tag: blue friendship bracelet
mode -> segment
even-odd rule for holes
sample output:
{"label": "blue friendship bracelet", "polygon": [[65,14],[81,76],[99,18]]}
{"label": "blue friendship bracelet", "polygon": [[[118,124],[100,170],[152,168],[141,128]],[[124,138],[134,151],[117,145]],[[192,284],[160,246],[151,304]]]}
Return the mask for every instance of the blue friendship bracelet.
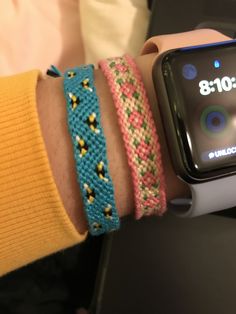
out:
{"label": "blue friendship bracelet", "polygon": [[[119,217],[115,205],[114,194],[114,190],[111,178],[108,172],[108,163],[106,155],[106,144],[104,134],[102,129],[98,98],[94,84],[94,80],[93,75],[94,69],[93,65],[89,65],[66,70],[64,74],[64,92],[67,106],[68,126],[72,139],[77,172],[77,179],[79,183],[82,194],[85,210],[89,226],[89,230],[92,235],[98,235],[118,229],[120,225]],[[56,67],[52,66],[49,75],[61,76],[60,72]]]}

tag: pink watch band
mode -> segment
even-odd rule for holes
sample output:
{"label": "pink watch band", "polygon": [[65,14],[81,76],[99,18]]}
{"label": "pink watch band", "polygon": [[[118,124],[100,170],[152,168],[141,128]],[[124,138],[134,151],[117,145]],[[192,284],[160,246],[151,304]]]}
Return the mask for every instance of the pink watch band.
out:
{"label": "pink watch band", "polygon": [[230,40],[230,38],[222,34],[215,30],[211,29],[200,29],[187,32],[173,34],[156,36],[152,37],[146,41],[142,49],[141,53],[142,55],[157,52],[159,54],[171,49],[176,49],[176,48],[192,46],[204,44],[208,44],[223,41]]}

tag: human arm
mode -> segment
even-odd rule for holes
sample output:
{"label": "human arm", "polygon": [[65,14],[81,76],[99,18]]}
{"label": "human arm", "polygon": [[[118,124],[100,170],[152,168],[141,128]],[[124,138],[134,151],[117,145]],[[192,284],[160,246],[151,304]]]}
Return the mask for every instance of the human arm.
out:
{"label": "human arm", "polygon": [[[71,141],[67,127],[65,103],[61,79],[46,78],[37,82],[37,73],[33,71],[20,75],[0,79],[0,158],[1,172],[0,183],[1,187],[0,206],[0,223],[1,227],[0,248],[0,275],[4,274],[43,257],[71,246],[84,240],[86,235],[87,226],[75,170]],[[97,70],[95,74],[95,81],[100,102],[102,123],[107,143],[107,149],[110,172],[114,185],[116,205],[120,216],[131,214],[134,208],[133,192],[130,173],[113,103],[106,81],[101,72]],[[167,200],[176,195],[184,195],[183,186],[173,173],[170,165],[160,124],[156,127],[160,138],[163,163],[167,186]],[[142,74],[151,101],[155,101],[152,85],[151,74],[152,55],[140,57],[136,60]]]}

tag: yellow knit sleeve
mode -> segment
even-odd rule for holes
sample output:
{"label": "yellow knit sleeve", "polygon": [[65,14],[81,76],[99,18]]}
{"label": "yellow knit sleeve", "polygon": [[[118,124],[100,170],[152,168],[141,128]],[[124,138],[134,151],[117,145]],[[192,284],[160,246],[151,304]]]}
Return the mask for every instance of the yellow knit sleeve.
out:
{"label": "yellow knit sleeve", "polygon": [[36,86],[39,75],[39,71],[36,70],[9,77],[0,78],[0,276],[38,259],[81,242],[87,234],[80,235],[67,215],[54,180],[40,128],[36,105]]}

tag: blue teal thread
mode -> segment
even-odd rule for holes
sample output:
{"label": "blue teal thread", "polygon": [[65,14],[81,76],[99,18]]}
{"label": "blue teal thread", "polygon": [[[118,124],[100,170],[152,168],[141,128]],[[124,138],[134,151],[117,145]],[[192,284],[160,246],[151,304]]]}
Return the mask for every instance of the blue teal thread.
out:
{"label": "blue teal thread", "polygon": [[[106,155],[106,144],[104,135],[101,124],[101,119],[99,107],[99,102],[94,83],[93,73],[94,69],[93,65],[89,65],[66,70],[64,74],[64,90],[67,106],[68,128],[72,138],[74,153],[74,157],[76,162],[77,178],[81,190],[90,233],[93,235],[98,235],[118,229],[120,225],[119,217],[115,205],[114,194],[114,190],[111,178],[108,171],[108,163]],[[53,67],[51,70],[60,76],[60,71]]]}

